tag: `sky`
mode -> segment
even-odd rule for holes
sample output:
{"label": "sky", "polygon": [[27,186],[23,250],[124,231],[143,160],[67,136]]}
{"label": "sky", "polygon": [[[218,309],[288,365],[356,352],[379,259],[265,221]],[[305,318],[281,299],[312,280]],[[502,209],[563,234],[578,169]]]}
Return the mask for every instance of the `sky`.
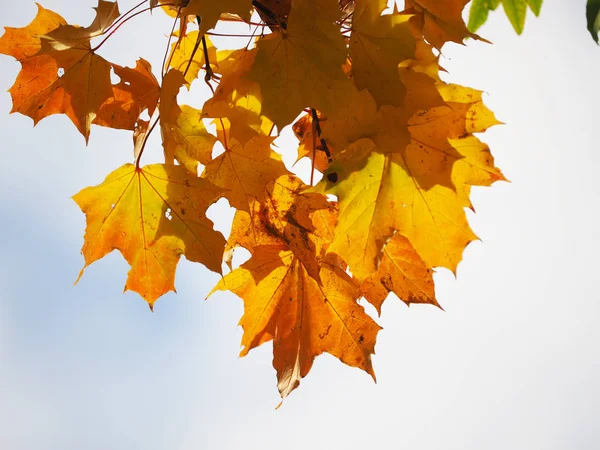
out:
{"label": "sky", "polygon": [[[600,204],[597,108],[599,100],[600,49],[585,30],[585,0],[545,0],[539,19],[529,15],[523,36],[516,36],[502,11],[494,12],[479,33],[495,44],[469,41],[467,46],[446,45],[440,63],[448,70],[445,80],[484,90],[484,101],[506,125],[494,127],[481,137],[491,148],[497,164],[511,181],[473,190],[472,198],[477,214],[468,213],[471,225],[482,240],[468,246],[456,278],[444,269],[435,274],[437,295],[445,311],[426,305],[406,306],[394,297],[385,302],[374,362],[377,385],[362,371],[347,367],[328,354],[318,357],[311,372],[280,407],[270,343],[239,359],[241,300],[227,292],[204,299],[219,276],[182,259],[177,274],[177,291],[157,301],[154,314],[136,293],[122,293],[128,266],[116,251],[87,269],[80,283],[73,285],[82,266],[84,217],[70,197],[84,187],[100,183],[108,173],[132,159],[129,133],[93,127],[89,147],[65,116],[52,116],[34,127],[28,117],[9,113],[12,104],[8,92],[20,67],[11,57],[0,56],[0,203],[2,207],[0,266],[0,448],[14,450],[78,450],[305,449],[310,448],[446,450],[593,449],[600,448],[600,359],[599,294]],[[159,66],[171,22],[158,11],[153,16],[128,24],[104,50],[111,61],[132,67],[139,55]],[[81,25],[91,23],[95,1],[40,0],[44,6]],[[23,27],[35,17],[35,2],[0,0],[0,26]],[[211,210],[218,228],[225,231],[232,212],[222,205]],[[155,140],[146,162],[159,161],[159,143]],[[291,155],[294,149],[291,139],[281,145]],[[185,100],[201,106],[200,98],[187,96]],[[121,1],[122,12],[137,2]]]}

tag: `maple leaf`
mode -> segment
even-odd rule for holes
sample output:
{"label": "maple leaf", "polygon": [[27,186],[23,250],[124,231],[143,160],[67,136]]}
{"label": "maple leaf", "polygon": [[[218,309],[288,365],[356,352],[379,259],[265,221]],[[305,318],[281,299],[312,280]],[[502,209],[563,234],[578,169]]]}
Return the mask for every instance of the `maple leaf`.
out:
{"label": "maple leaf", "polygon": [[356,0],[354,8],[352,23],[352,33],[350,39],[349,54],[352,61],[352,73],[356,86],[360,89],[367,88],[379,105],[387,104],[399,106],[403,105],[406,89],[400,79],[398,72],[398,65],[403,61],[414,58],[415,54],[416,40],[412,34],[408,23],[410,16],[395,13],[384,15],[380,15],[387,6],[387,0]]}
{"label": "maple leaf", "polygon": [[252,5],[251,0],[220,0],[217,2],[213,0],[190,0],[187,5],[182,10],[182,14],[198,16],[202,19],[199,28],[199,32],[203,34],[214,27],[221,16],[226,13],[236,14],[249,23],[251,17]]}
{"label": "maple leaf", "polygon": [[201,19],[199,29],[199,34],[204,34],[209,30],[215,27],[220,17],[228,13],[237,15],[247,22],[250,22],[252,7],[252,0],[221,0],[217,1],[211,0],[151,0],[151,8],[160,4],[167,4],[166,8],[177,13],[181,16],[196,16]]}
{"label": "maple leaf", "polygon": [[339,196],[340,216],[331,250],[343,257],[355,277],[361,282],[377,269],[385,242],[397,231],[408,239],[429,267],[443,266],[455,271],[465,245],[477,238],[467,223],[464,207],[471,206],[468,197],[470,185],[487,185],[504,178],[499,170],[495,168],[487,147],[471,135],[498,123],[491,112],[482,104],[480,92],[456,86],[440,84],[440,92],[449,105],[423,110],[406,121],[407,137],[397,125],[402,123],[403,112],[397,108],[381,107],[378,119],[382,126],[368,138],[361,138],[352,143],[330,168],[337,176],[333,183],[326,178],[320,183],[319,191]]}
{"label": "maple leaf", "polygon": [[244,333],[242,339],[242,356],[246,355],[251,349],[273,339],[274,365],[277,372],[279,390],[283,399],[298,386],[301,379],[310,371],[315,357],[324,352],[332,354],[346,364],[366,371],[375,379],[371,359],[379,327],[356,301],[360,293],[353,281],[342,269],[326,263],[322,264],[320,274],[321,284],[310,276],[301,262],[291,252],[265,246],[259,255],[253,257],[239,268],[229,274],[216,286],[214,290],[230,290],[244,300],[244,315],[240,321]]}
{"label": "maple leaf", "polygon": [[[487,186],[504,179],[487,146],[474,135],[500,122],[482,103],[480,91],[441,81],[440,48],[447,42],[479,37],[468,32],[461,15],[467,0],[405,0],[405,10],[385,13],[386,0],[149,0],[150,9],[160,5],[175,21],[177,41],[167,50],[160,85],[146,60],[139,58],[134,68],[111,64],[98,55],[90,40],[103,35],[111,37],[121,25],[139,15],[140,3],[121,17],[116,3],[99,0],[94,21],[87,28],[67,24],[61,16],[39,6],[36,18],[26,28],[7,28],[0,40],[0,52],[13,56],[23,65],[11,90],[14,111],[28,115],[36,122],[51,114],[65,113],[88,141],[91,124],[132,131],[135,165],[127,164],[111,173],[102,184],[84,189],[73,197],[86,216],[82,273],[92,263],[117,248],[131,267],[124,290],[135,290],[152,306],[160,296],[174,289],[176,268],[181,255],[220,274],[223,259],[232,270],[212,290],[230,290],[244,300],[242,355],[272,339],[280,395],[285,398],[310,371],[315,357],[326,352],[374,376],[371,360],[379,327],[357,302],[361,295],[379,311],[391,292],[407,303],[437,304],[432,270],[441,266],[455,271],[466,245],[477,237],[466,220],[472,186]],[[274,146],[274,130],[279,134],[301,114],[292,128],[299,141],[298,158],[309,157],[324,177],[313,188],[287,170]],[[249,22],[254,11],[264,22],[260,37],[253,34],[242,49],[217,49],[206,34],[222,20]],[[210,205],[224,197],[236,210],[227,242],[205,215]],[[181,86],[191,89],[201,70],[213,94],[200,109],[177,103]],[[148,137],[159,123],[165,163],[140,167]],[[251,253],[249,261],[234,269],[232,254],[239,245]],[[504,0],[504,5],[528,4],[539,12],[540,0]],[[211,118],[217,126],[217,137],[207,131],[202,120]],[[225,152],[213,158],[213,146],[219,140]],[[143,117],[157,112],[159,117],[150,122]],[[119,81],[111,84],[111,69]]]}
{"label": "maple leaf", "polygon": [[291,123],[298,114],[306,107],[313,107],[328,115],[344,108],[345,93],[350,83],[342,68],[346,60],[346,45],[335,22],[340,16],[337,0],[316,1],[293,1],[286,29],[280,29],[258,41],[257,46],[258,52],[248,77],[260,85],[263,101],[262,113],[275,123],[279,130]]}
{"label": "maple leaf", "polygon": [[102,184],[84,189],[73,197],[86,216],[86,229],[82,251],[86,263],[79,276],[81,277],[85,268],[115,249],[119,250],[131,267],[125,288],[139,293],[152,307],[157,298],[175,288],[174,283],[176,267],[181,254],[191,261],[200,262],[214,272],[221,273],[221,263],[225,240],[221,233],[213,229],[213,224],[205,215],[207,209],[221,194],[221,190],[208,181],[192,176],[181,166],[157,164],[138,169],[130,164],[126,164],[110,174]]}
{"label": "maple leaf", "polygon": [[52,45],[56,50],[73,48],[87,45],[92,38],[102,35],[105,31],[120,15],[117,2],[111,2],[103,0],[98,0],[98,6],[93,8],[96,10],[96,16],[90,26],[86,27],[82,27],[66,24],[62,25],[43,36],[43,38],[53,40]]}
{"label": "maple leaf", "polygon": [[324,352],[331,353],[345,363],[365,370],[374,378],[371,358],[377,333],[380,328],[364,311],[357,301],[360,294],[358,287],[333,254],[327,254],[327,246],[331,239],[335,214],[324,196],[304,191],[305,185],[297,178],[286,175],[269,184],[267,198],[261,203],[255,202],[252,212],[237,211],[228,246],[241,245],[251,250],[253,255],[249,261],[223,278],[213,290],[231,290],[244,300],[244,315],[240,322],[244,330],[242,356],[258,345],[274,339],[274,363],[278,376],[278,387],[282,398],[287,396],[310,370],[315,357]]}
{"label": "maple leaf", "polygon": [[151,117],[157,106],[160,95],[160,87],[152,72],[150,63],[141,58],[136,63],[136,68],[123,67],[113,64],[113,70],[120,79],[119,83],[112,86],[113,94],[106,102],[102,104],[93,123],[102,126],[120,129],[134,130],[143,112],[146,111]]}
{"label": "maple leaf", "polygon": [[292,0],[261,0],[260,2],[256,2],[255,5],[257,11],[262,20],[271,28],[280,26],[287,23],[287,17],[290,11]]}
{"label": "maple leaf", "polygon": [[256,136],[243,145],[235,139],[225,137],[229,130],[226,128],[219,131],[219,140],[223,143],[225,151],[205,166],[202,177],[224,189],[224,196],[234,208],[249,211],[253,199],[264,200],[265,194],[265,185],[288,172],[279,155],[272,150],[271,145],[274,138],[267,136]]}
{"label": "maple leaf", "polygon": [[333,206],[323,194],[303,191],[308,187],[294,175],[283,175],[265,186],[264,201],[254,201],[251,205],[250,211],[237,210],[228,244],[228,249],[240,245],[252,252],[263,246],[276,246],[293,251],[296,257],[300,259],[311,276],[315,279],[319,278],[319,261],[324,256],[333,236],[331,227],[335,221]]}
{"label": "maple leaf", "polygon": [[160,123],[166,162],[172,164],[175,159],[181,163],[191,173],[197,173],[197,163],[208,164],[212,159],[212,149],[217,139],[207,131],[202,121],[202,112],[186,105],[178,105],[177,96],[181,86],[185,83],[184,75],[180,71],[172,69],[164,77],[160,95],[159,111],[160,115]]}
{"label": "maple leaf", "polygon": [[462,44],[464,39],[468,37],[480,40],[484,40],[479,36],[470,32],[462,19],[462,11],[469,0],[445,0],[443,3],[438,0],[405,0],[405,13],[414,14],[412,21],[419,34],[422,34],[424,38],[439,50],[446,42],[451,41]]}
{"label": "maple leaf", "polygon": [[434,291],[434,283],[432,269],[426,265],[411,245],[409,240],[399,234],[395,234],[385,245],[377,271],[369,276],[361,285],[362,294],[377,310],[381,315],[381,307],[390,292],[394,292],[398,297],[408,305],[412,303],[423,303],[432,304],[439,307]]}
{"label": "maple leaf", "polygon": [[200,71],[206,69],[206,55],[212,71],[216,70],[217,54],[216,49],[208,37],[204,36],[208,52],[207,56],[199,47],[199,31],[192,31],[179,38],[176,42],[172,44],[170,57],[167,60],[169,65],[166,69],[173,68],[184,74],[184,78],[189,88],[193,80],[197,78]]}
{"label": "maple leaf", "polygon": [[[306,114],[297,120],[292,127],[294,134],[299,139],[299,145],[297,153],[297,158],[296,162],[305,157],[309,157],[312,161],[313,167],[323,173],[328,168],[330,156],[331,152],[328,144],[324,145],[319,136],[317,136],[316,124],[313,120],[312,114]],[[319,127],[321,121],[323,117],[319,118]]]}
{"label": "maple leaf", "polygon": [[217,52],[217,67],[216,72],[223,74],[215,93],[203,106],[203,117],[212,118],[226,118],[230,124],[230,135],[241,143],[244,144],[253,137],[260,135],[269,135],[273,123],[261,114],[262,104],[262,98],[259,84],[248,79],[247,75],[254,63],[257,49],[241,49],[232,52],[228,51]]}
{"label": "maple leaf", "polygon": [[[100,0],[96,18],[92,26],[87,28],[76,28],[67,24],[62,17],[38,5],[38,13],[35,19],[26,27],[19,29],[6,28],[6,32],[0,39],[0,52],[13,56],[21,63],[22,68],[15,83],[10,90],[13,102],[12,112],[19,112],[32,118],[35,124],[45,117],[58,113],[64,113],[69,117],[88,142],[90,126],[102,104],[112,96],[110,77],[111,64],[101,57],[96,55],[89,42],[101,29],[115,17],[115,10],[106,6],[109,2]],[[74,39],[64,37],[76,32]],[[52,38],[53,34],[57,35],[57,39]]]}

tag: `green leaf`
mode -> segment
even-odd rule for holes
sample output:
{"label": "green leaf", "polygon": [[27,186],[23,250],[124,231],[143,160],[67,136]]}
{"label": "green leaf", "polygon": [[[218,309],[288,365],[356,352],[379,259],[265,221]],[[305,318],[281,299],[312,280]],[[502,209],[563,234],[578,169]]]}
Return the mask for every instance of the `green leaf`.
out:
{"label": "green leaf", "polygon": [[470,11],[469,15],[469,19],[468,26],[469,31],[474,32],[482,26],[487,20],[489,11],[494,10],[499,6],[500,0],[473,0]]}
{"label": "green leaf", "polygon": [[540,13],[543,0],[527,0],[527,2],[530,8],[537,17]]}
{"label": "green leaf", "polygon": [[527,9],[527,0],[504,0],[502,2],[505,12],[517,34],[521,34],[523,32],[525,20]]}
{"label": "green leaf", "polygon": [[596,43],[599,43],[598,32],[600,29],[600,0],[588,0],[586,10],[587,23],[587,27],[589,31]]}

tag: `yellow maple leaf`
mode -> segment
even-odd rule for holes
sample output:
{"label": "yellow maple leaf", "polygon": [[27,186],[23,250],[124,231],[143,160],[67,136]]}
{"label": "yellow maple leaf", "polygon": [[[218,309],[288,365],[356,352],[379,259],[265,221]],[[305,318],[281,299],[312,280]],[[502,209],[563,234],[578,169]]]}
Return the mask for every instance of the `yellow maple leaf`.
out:
{"label": "yellow maple leaf", "polygon": [[224,146],[225,151],[205,166],[202,177],[210,181],[225,190],[224,196],[234,208],[250,211],[251,205],[255,199],[262,201],[265,197],[265,185],[283,175],[289,173],[282,161],[281,156],[274,152],[271,147],[274,138],[267,136],[257,136],[251,139],[244,145],[230,137],[226,139],[229,129],[219,129],[219,137]]}
{"label": "yellow maple leaf", "polygon": [[[200,70],[205,70],[206,66],[206,57],[202,47],[199,43],[199,31],[188,32],[176,42],[172,44],[170,56],[166,59],[169,66],[164,68],[167,72],[171,67],[185,74],[185,80],[189,88],[191,84],[198,76]],[[204,36],[207,46],[209,63],[213,72],[216,68],[217,58],[217,53],[216,49],[208,37]]]}
{"label": "yellow maple leaf", "polygon": [[385,245],[377,271],[369,276],[361,285],[362,294],[377,310],[381,315],[381,307],[390,292],[394,292],[398,297],[408,305],[412,303],[421,303],[432,304],[439,307],[434,291],[433,271],[424,262],[416,252],[408,240],[399,234],[395,234]]}
{"label": "yellow maple leaf", "polygon": [[165,75],[161,89],[159,106],[161,131],[166,162],[172,165],[175,159],[180,163],[191,173],[197,173],[198,162],[206,164],[212,160],[212,150],[217,138],[207,131],[202,121],[202,112],[187,105],[179,105],[177,101],[177,95],[181,87],[185,82],[184,76],[180,71],[172,69]]}
{"label": "yellow maple leaf", "polygon": [[293,2],[286,29],[278,30],[258,41],[257,46],[258,52],[248,77],[260,84],[263,101],[262,113],[275,123],[279,130],[289,124],[307,107],[314,107],[327,115],[345,107],[345,93],[351,84],[342,68],[346,60],[347,51],[345,42],[339,31],[340,27],[335,22],[340,16],[337,0],[298,0]]}
{"label": "yellow maple leaf", "polygon": [[271,121],[261,114],[262,104],[262,98],[259,85],[255,82],[247,78],[248,73],[255,61],[256,49],[242,49],[234,51],[221,51],[217,53],[216,71],[223,75],[213,96],[204,103],[203,110],[203,117],[212,118],[226,118],[230,124],[230,135],[243,144],[257,135],[269,135],[273,125]]}
{"label": "yellow maple leaf", "polygon": [[192,175],[181,166],[155,164],[139,169],[128,163],[110,174],[102,184],[84,189],[73,197],[86,216],[86,229],[82,251],[85,261],[80,277],[86,267],[117,248],[131,266],[125,288],[139,293],[152,307],[157,298],[175,288],[174,283],[176,267],[181,254],[191,261],[200,262],[214,272],[221,273],[221,264],[225,240],[221,233],[213,229],[213,224],[205,215],[207,209],[221,194],[221,190],[207,181]]}
{"label": "yellow maple leaf", "polygon": [[440,84],[439,89],[447,105],[424,110],[407,120],[403,118],[404,112],[399,108],[383,107],[376,118],[379,127],[367,138],[361,138],[351,144],[328,170],[337,173],[333,183],[327,177],[320,183],[319,191],[339,196],[340,216],[331,250],[342,256],[349,265],[353,274],[361,282],[377,270],[385,242],[397,231],[408,239],[429,267],[443,266],[455,271],[465,246],[476,237],[468,225],[463,207],[470,206],[468,195],[471,184],[488,185],[503,178],[501,172],[493,166],[493,161],[486,146],[479,143],[472,133],[482,131],[490,126],[498,123],[491,112],[482,104],[480,92],[453,85]]}
{"label": "yellow maple leaf", "polygon": [[354,8],[352,23],[352,33],[350,37],[349,54],[352,61],[352,73],[356,86],[360,89],[366,88],[374,97],[378,105],[386,104],[399,106],[403,105],[406,89],[400,79],[397,66],[403,61],[414,58],[415,54],[416,41],[409,27],[409,16],[397,13],[381,15],[382,11],[387,7],[387,0],[356,0]]}

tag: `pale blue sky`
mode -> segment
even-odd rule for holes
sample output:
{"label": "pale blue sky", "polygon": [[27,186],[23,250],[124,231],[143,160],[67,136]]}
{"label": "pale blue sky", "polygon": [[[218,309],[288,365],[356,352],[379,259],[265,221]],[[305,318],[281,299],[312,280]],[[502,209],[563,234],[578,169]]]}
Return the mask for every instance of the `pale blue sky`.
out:
{"label": "pale blue sky", "polygon": [[[0,94],[0,201],[2,206],[0,274],[0,448],[14,450],[68,450],[309,449],[360,448],[428,450],[597,449],[600,445],[600,387],[599,317],[600,204],[597,106],[600,51],[585,29],[584,0],[545,0],[540,19],[528,18],[524,34],[518,38],[501,12],[492,15],[480,33],[495,43],[445,47],[442,65],[449,71],[446,80],[486,90],[485,101],[507,125],[493,128],[483,136],[510,182],[473,190],[473,201],[478,215],[469,215],[472,226],[483,240],[468,247],[456,281],[446,270],[436,275],[438,297],[446,312],[420,305],[408,308],[393,298],[385,303],[374,363],[379,383],[327,355],[318,358],[311,373],[276,412],[279,400],[269,344],[239,359],[241,301],[227,293],[203,301],[218,276],[182,260],[177,277],[178,292],[159,299],[154,315],[134,293],[121,294],[128,266],[117,252],[90,267],[77,287],[72,285],[83,263],[80,253],[85,220],[70,196],[131,159],[130,135],[126,133],[93,127],[89,148],[65,116],[53,116],[32,129],[29,117],[8,114],[12,103],[7,93]],[[114,62],[132,66],[139,55],[159,65],[170,24],[158,11],[153,18],[126,26],[104,53]],[[34,3],[0,0],[0,25],[19,27],[29,23],[37,11]],[[43,5],[80,24],[90,23],[94,1],[43,0]],[[20,66],[9,57],[0,56],[0,92],[10,88]],[[122,11],[137,2],[122,1]],[[226,217],[215,218],[222,227]]]}

